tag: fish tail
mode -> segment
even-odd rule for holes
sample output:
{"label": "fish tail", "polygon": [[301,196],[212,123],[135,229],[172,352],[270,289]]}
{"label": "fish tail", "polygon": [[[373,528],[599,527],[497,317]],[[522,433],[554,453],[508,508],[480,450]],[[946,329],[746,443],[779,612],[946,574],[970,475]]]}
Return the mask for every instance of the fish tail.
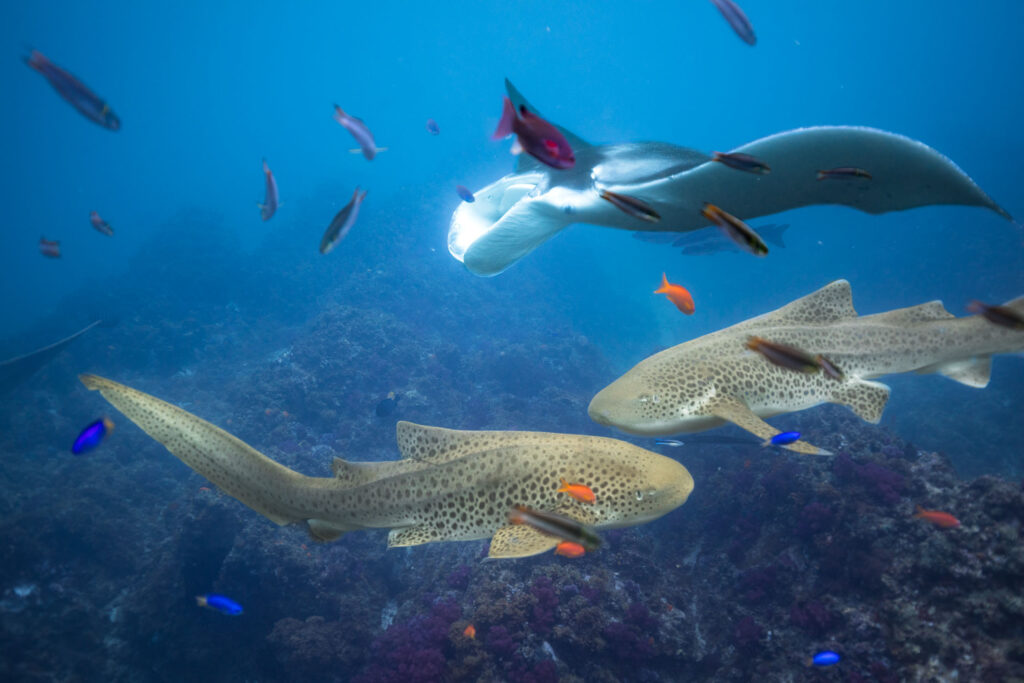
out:
{"label": "fish tail", "polygon": [[818,170],[816,176],[817,180],[823,180],[828,177],[828,173],[827,172],[822,170]]}
{"label": "fish tail", "polygon": [[660,287],[653,292],[655,293],[665,293],[669,292],[669,283],[665,273],[663,273],[662,283]]}
{"label": "fish tail", "polygon": [[265,158],[263,158],[262,161],[262,167],[264,172],[269,174],[270,170],[267,162]]}
{"label": "fish tail", "polygon": [[1008,301],[1003,304],[1006,308],[1009,308],[1013,310],[1018,313],[1024,314],[1024,296],[1020,296],[1015,298]]}
{"label": "fish tail", "polygon": [[506,96],[504,99],[502,116],[494,133],[491,139],[498,140],[506,137],[513,133],[513,127],[516,117],[515,109],[510,99]]}
{"label": "fish tail", "polygon": [[207,607],[207,600],[206,596],[201,595],[195,596],[196,602],[198,606],[203,607]]}
{"label": "fish tail", "polygon": [[557,491],[558,493],[565,492],[569,491],[569,484],[564,478],[560,478],[560,487]]}

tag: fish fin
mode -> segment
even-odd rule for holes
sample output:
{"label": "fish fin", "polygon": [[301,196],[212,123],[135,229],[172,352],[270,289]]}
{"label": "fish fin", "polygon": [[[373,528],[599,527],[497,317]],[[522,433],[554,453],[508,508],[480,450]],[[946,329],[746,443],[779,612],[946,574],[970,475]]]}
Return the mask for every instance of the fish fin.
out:
{"label": "fish fin", "polygon": [[931,373],[938,373],[967,386],[978,388],[983,388],[987,386],[990,380],[991,368],[991,356],[982,356],[972,358],[936,364],[919,369],[917,372],[922,374]]}
{"label": "fish fin", "polygon": [[890,388],[884,383],[855,379],[841,383],[833,393],[831,401],[845,405],[851,409],[857,416],[866,421],[875,424],[880,421],[890,393]]}
{"label": "fish fin", "polygon": [[733,331],[746,328],[785,323],[812,324],[827,324],[856,318],[857,314],[853,306],[851,286],[847,280],[841,279],[832,282],[818,290],[785,305],[780,308],[727,328]]}
{"label": "fish fin", "polygon": [[442,533],[433,525],[424,523],[407,527],[391,529],[388,535],[388,548],[415,546],[443,540],[448,536]]}
{"label": "fish fin", "polygon": [[939,299],[913,306],[870,315],[861,317],[862,321],[870,321],[875,323],[898,324],[910,324],[948,319],[956,317],[947,311]]}
{"label": "fish fin", "polygon": [[333,476],[342,484],[348,486],[357,486],[372,482],[379,478],[380,466],[378,462],[351,462],[335,456],[331,465]]}
{"label": "fish fin", "polygon": [[416,424],[403,420],[396,423],[396,437],[400,453],[403,458],[434,464],[443,464],[482,450],[501,446],[503,441],[507,440],[509,432],[455,430]]}
{"label": "fish fin", "polygon": [[544,534],[530,526],[524,525],[507,524],[499,528],[492,537],[488,554],[488,559],[504,559],[526,557],[543,553],[556,547],[560,541],[557,537]]}
{"label": "fish fin", "polygon": [[309,519],[306,520],[311,538],[315,541],[320,542],[331,542],[336,540],[348,531],[354,528],[318,519]]}
{"label": "fish fin", "polygon": [[663,273],[662,283],[660,287],[653,292],[656,293],[666,293],[670,291],[669,287],[669,283],[665,273]]}
{"label": "fish fin", "polygon": [[[506,77],[505,82],[506,91],[515,111],[525,106],[530,113],[537,116],[541,116],[536,108],[530,104],[517,88]],[[573,151],[592,146],[592,145],[577,135],[559,125],[549,121],[555,128],[561,132],[568,142]]]}
{"label": "fish fin", "polygon": [[302,502],[306,477],[277,463],[225,431],[178,407],[114,381],[93,375],[83,374],[78,377],[89,390],[96,390],[119,411],[191,468],[229,495],[279,525],[299,522],[312,515],[303,515],[295,509]]}
{"label": "fish fin", "polygon": [[513,125],[516,117],[515,110],[512,103],[508,97],[505,97],[503,103],[503,112],[495,131],[492,135],[492,140],[499,140],[505,138],[513,133]]}
{"label": "fish fin", "polygon": [[[755,414],[747,405],[736,397],[722,396],[712,400],[707,409],[710,414],[730,422],[764,440],[769,440],[782,431],[773,427]],[[802,440],[781,447],[798,453],[814,455],[833,455],[828,451],[814,446]]]}
{"label": "fish fin", "polygon": [[922,516],[924,512],[924,509],[918,504],[919,505],[915,505],[915,512],[914,517],[917,518]]}

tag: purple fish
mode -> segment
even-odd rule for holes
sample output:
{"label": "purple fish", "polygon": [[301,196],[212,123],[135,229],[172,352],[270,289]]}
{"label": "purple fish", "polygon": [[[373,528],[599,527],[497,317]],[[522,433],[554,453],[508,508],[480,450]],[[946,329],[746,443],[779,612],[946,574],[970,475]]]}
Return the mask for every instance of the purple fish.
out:
{"label": "purple fish", "polygon": [[278,207],[279,202],[278,197],[278,189],[276,181],[265,159],[262,161],[266,186],[264,203],[259,204],[262,220],[267,221],[274,215]]}
{"label": "purple fish", "polygon": [[462,185],[456,185],[456,192],[462,200],[468,203],[473,203],[475,200],[473,193],[466,187]]}
{"label": "purple fish", "polygon": [[120,127],[120,120],[106,103],[73,75],[53,63],[40,52],[33,50],[30,56],[24,58],[25,63],[45,77],[58,94],[89,120],[110,130],[117,131]]}
{"label": "purple fish", "polygon": [[731,0],[710,0],[721,13],[728,22],[734,31],[743,41],[752,46],[756,44],[756,38],[751,23],[743,11]]}
{"label": "purple fish", "polygon": [[438,123],[433,119],[431,118],[426,121],[426,129],[430,134],[435,136],[440,134],[440,129]]}
{"label": "purple fish", "polygon": [[852,167],[840,167],[831,169],[817,171],[817,180],[835,179],[842,180],[856,179],[871,180],[872,176],[869,172],[863,169]]}
{"label": "purple fish", "polygon": [[339,243],[344,239],[356,221],[361,204],[367,195],[366,191],[362,191],[357,187],[350,201],[334,218],[323,235],[320,247],[320,254],[327,254]]}
{"label": "purple fish", "polygon": [[336,103],[334,106],[335,111],[333,118],[349,132],[355,139],[360,146],[363,156],[368,160],[373,160],[378,150],[372,134],[363,121],[356,117],[348,115]]}
{"label": "purple fish", "polygon": [[525,106],[520,106],[518,115],[510,99],[505,97],[502,117],[492,138],[496,140],[515,133],[519,144],[523,150],[546,165],[559,169],[570,169],[575,163],[574,153],[564,135],[554,126],[542,118],[529,112]]}

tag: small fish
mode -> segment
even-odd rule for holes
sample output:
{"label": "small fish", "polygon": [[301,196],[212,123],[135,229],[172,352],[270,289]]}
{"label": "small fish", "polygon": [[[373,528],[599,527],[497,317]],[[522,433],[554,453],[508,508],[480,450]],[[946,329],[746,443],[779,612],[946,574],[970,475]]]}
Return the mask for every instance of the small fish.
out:
{"label": "small fish", "polygon": [[766,256],[769,250],[763,241],[748,225],[738,218],[709,203],[705,203],[701,214],[714,224],[731,240],[742,249],[756,256]]}
{"label": "small fish", "polygon": [[90,223],[96,230],[107,236],[113,236],[114,231],[108,222],[104,221],[96,211],[92,211],[90,214]]}
{"label": "small fish", "polygon": [[339,105],[335,104],[334,107],[335,112],[333,118],[349,132],[355,139],[360,146],[361,151],[364,157],[368,160],[373,160],[378,150],[372,134],[363,121],[356,117],[351,116],[344,112]]}
{"label": "small fish", "polygon": [[[351,148],[347,151],[351,154],[363,154],[364,150],[358,147],[356,148]],[[374,147],[374,154],[380,153],[388,150],[388,147]]]}
{"label": "small fish", "polygon": [[496,140],[515,133],[521,149],[543,163],[556,169],[569,169],[575,164],[574,153],[564,135],[553,125],[542,118],[528,111],[525,106],[520,106],[518,115],[509,97],[505,97],[502,117],[492,138]]}
{"label": "small fish", "polygon": [[588,551],[594,551],[601,545],[601,539],[588,527],[574,519],[553,512],[537,510],[521,505],[517,505],[509,512],[509,522],[513,524],[525,524],[545,534],[559,538],[564,541],[570,541],[578,544]]}
{"label": "small fish", "polygon": [[51,258],[61,258],[60,242],[55,240],[48,240],[42,237],[41,236],[39,244],[40,253],[45,256]]}
{"label": "small fish", "polygon": [[843,380],[845,376],[843,372],[828,358],[823,355],[819,354],[814,358],[824,374],[833,379],[839,381]]}
{"label": "small fish", "polygon": [[463,634],[464,636],[470,639],[475,639],[476,634],[476,630],[473,624],[470,624],[464,629]]}
{"label": "small fish", "polygon": [[871,174],[863,169],[851,167],[840,167],[827,170],[818,170],[817,175],[817,180],[834,179],[845,180],[856,179],[861,179],[872,180]]}
{"label": "small fish", "polygon": [[432,135],[436,136],[440,134],[440,128],[437,122],[433,119],[429,118],[426,123],[426,130]]}
{"label": "small fish", "polygon": [[107,417],[105,417],[90,424],[83,429],[75,440],[71,449],[73,454],[80,455],[96,448],[103,440],[114,428],[114,422]]}
{"label": "small fish", "polygon": [[960,526],[960,522],[952,515],[945,512],[934,510],[926,510],[917,505],[916,512],[912,517],[916,519],[923,519],[941,528],[954,528]]}
{"label": "small fish", "polygon": [[761,175],[769,174],[771,170],[769,166],[764,162],[750,155],[742,153],[723,153],[715,151],[711,160],[714,162],[719,162],[733,169]]}
{"label": "small fish", "polygon": [[756,336],[750,338],[745,346],[749,349],[759,353],[774,365],[799,372],[810,373],[820,372],[821,368],[815,357],[802,350],[795,347],[766,340]]}
{"label": "small fish", "polygon": [[464,201],[468,203],[472,203],[476,200],[473,194],[469,189],[462,185],[457,185],[455,189],[459,197]]}
{"label": "small fish", "polygon": [[782,446],[791,444],[799,440],[801,436],[801,432],[791,431],[789,432],[781,432],[766,440],[761,445],[765,447],[770,446]]}
{"label": "small fish", "polygon": [[361,204],[366,197],[367,191],[361,191],[358,186],[354,192],[351,200],[333,219],[324,233],[320,246],[320,254],[327,254],[339,243],[344,239],[354,224],[358,215]]}
{"label": "small fish", "polygon": [[659,222],[661,218],[659,214],[650,206],[641,200],[631,196],[613,192],[608,190],[601,190],[600,197],[604,199],[628,215],[638,219],[653,223]]}
{"label": "small fish", "polygon": [[556,491],[559,493],[565,492],[578,501],[590,504],[595,503],[596,499],[595,495],[591,489],[584,484],[576,483],[569,484],[564,478],[560,479],[561,487]]}
{"label": "small fish", "polygon": [[742,10],[731,0],[710,0],[720,12],[730,25],[734,31],[743,41],[752,46],[756,44],[756,37],[750,21]]}
{"label": "small fish", "polygon": [[397,403],[400,397],[393,391],[388,393],[387,397],[379,402],[375,408],[375,412],[378,417],[385,417],[394,413],[397,407]]}
{"label": "small fish", "polygon": [[40,52],[33,50],[29,56],[24,58],[25,63],[45,77],[58,94],[89,120],[112,131],[120,130],[120,120],[105,102],[74,76],[52,62]]}
{"label": "small fish", "polygon": [[663,273],[662,285],[657,289],[653,293],[664,293],[668,299],[676,306],[678,310],[687,315],[691,315],[695,312],[695,307],[693,299],[690,293],[683,287],[677,284],[669,283],[665,273]]}
{"label": "small fish", "polygon": [[207,594],[205,595],[196,596],[197,605],[218,611],[226,615],[239,615],[243,613],[243,607],[233,600],[225,596],[217,594]]}
{"label": "small fish", "polygon": [[967,307],[968,311],[975,314],[980,315],[990,322],[1003,327],[1019,330],[1024,330],[1024,316],[1007,306],[991,305],[975,300],[970,303]]}
{"label": "small fish", "polygon": [[825,667],[837,664],[841,658],[839,654],[833,651],[823,651],[814,655],[807,663],[808,666],[812,666]]}
{"label": "small fish", "polygon": [[685,445],[685,442],[675,439],[655,439],[655,445],[673,447],[679,447]]}
{"label": "small fish", "polygon": [[554,554],[570,558],[577,558],[583,556],[586,551],[584,547],[578,543],[567,541],[561,541],[555,549]]}
{"label": "small fish", "polygon": [[262,167],[265,178],[265,199],[263,203],[259,204],[261,219],[265,221],[269,220],[276,212],[279,203],[277,183],[265,159],[262,159]]}

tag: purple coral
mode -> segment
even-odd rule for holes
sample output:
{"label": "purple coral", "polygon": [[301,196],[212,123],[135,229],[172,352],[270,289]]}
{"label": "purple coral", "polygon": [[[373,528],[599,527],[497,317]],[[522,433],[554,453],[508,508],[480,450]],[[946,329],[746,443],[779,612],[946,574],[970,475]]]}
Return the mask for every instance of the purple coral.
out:
{"label": "purple coral", "polygon": [[498,625],[491,628],[488,633],[486,641],[486,646],[488,651],[501,658],[507,658],[512,656],[518,648],[518,644],[505,626]]}
{"label": "purple coral", "polygon": [[759,644],[765,633],[764,628],[751,616],[747,616],[738,622],[734,630],[734,640],[737,646],[741,649],[749,649]]}
{"label": "purple coral", "polygon": [[890,505],[897,504],[906,485],[904,476],[875,462],[868,462],[864,464],[855,463],[846,453],[841,453],[836,459],[833,467],[833,471],[837,479],[843,482],[859,484],[869,493],[874,495],[884,503]]}
{"label": "purple coral", "polygon": [[815,501],[806,505],[801,511],[798,520],[796,531],[797,534],[804,537],[811,536],[817,533],[830,530],[833,526],[835,521],[835,513],[830,507],[819,502]]}
{"label": "purple coral", "polygon": [[817,601],[796,602],[790,609],[790,621],[798,627],[810,632],[820,632],[827,631],[832,625],[834,621],[834,616],[823,604]]}
{"label": "purple coral", "polygon": [[556,618],[555,611],[558,605],[559,601],[551,579],[545,576],[537,576],[532,584],[530,591],[535,600],[532,615],[531,625],[538,633],[546,633],[554,623]]}

